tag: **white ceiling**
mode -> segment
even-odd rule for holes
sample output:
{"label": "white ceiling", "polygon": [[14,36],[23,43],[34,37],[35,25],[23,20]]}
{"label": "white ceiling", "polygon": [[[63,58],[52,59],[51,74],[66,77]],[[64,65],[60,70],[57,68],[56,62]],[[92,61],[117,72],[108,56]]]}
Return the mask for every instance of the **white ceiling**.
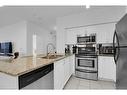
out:
{"label": "white ceiling", "polygon": [[53,29],[56,24],[56,18],[69,15],[75,14],[83,12],[85,12],[86,9],[85,6],[4,6],[6,7],[1,7],[0,10],[0,27],[2,27],[10,24],[15,23],[19,21],[26,20],[34,22],[43,27],[50,30],[54,30]]}

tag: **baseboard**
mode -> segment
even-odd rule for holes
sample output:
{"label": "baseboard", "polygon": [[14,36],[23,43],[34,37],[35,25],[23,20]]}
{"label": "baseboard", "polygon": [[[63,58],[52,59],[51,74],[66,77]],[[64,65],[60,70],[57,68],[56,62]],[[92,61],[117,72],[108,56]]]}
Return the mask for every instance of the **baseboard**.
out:
{"label": "baseboard", "polygon": [[98,80],[108,81],[113,82],[117,82],[112,79],[102,78],[98,77]]}

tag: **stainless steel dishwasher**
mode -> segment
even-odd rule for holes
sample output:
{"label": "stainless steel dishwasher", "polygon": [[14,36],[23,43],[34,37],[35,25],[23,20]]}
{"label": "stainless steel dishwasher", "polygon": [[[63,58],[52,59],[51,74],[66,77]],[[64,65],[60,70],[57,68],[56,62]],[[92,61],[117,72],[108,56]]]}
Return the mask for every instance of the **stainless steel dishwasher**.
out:
{"label": "stainless steel dishwasher", "polygon": [[30,72],[23,75],[19,76],[19,89],[53,89],[54,88],[53,81],[54,83],[53,78],[53,64],[49,64],[51,65],[47,65],[43,67]]}

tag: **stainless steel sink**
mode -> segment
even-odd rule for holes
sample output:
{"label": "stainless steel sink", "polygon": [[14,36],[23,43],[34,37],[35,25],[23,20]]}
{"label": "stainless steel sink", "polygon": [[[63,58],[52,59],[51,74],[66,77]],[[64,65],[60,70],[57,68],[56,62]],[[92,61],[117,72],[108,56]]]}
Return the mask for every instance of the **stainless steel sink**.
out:
{"label": "stainless steel sink", "polygon": [[62,55],[49,55],[47,56],[46,56],[40,58],[49,59],[54,59],[64,56]]}

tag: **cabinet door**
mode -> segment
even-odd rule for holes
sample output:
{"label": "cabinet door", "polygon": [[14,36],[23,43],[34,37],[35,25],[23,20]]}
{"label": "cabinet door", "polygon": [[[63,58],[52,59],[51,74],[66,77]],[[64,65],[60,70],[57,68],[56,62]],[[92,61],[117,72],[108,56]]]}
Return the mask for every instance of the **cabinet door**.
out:
{"label": "cabinet door", "polygon": [[110,24],[105,24],[96,26],[97,36],[97,43],[112,43],[114,31],[115,29],[115,23],[108,23]]}
{"label": "cabinet door", "polygon": [[75,55],[71,55],[73,56],[70,56],[70,77],[72,74],[75,75]]}
{"label": "cabinet door", "polygon": [[80,28],[67,29],[66,32],[66,44],[76,44],[77,42],[77,35],[83,35],[87,34],[87,31],[85,27],[82,27]]}
{"label": "cabinet door", "polygon": [[70,77],[70,61],[68,56],[67,58],[65,58],[64,71],[64,86]]}
{"label": "cabinet door", "polygon": [[106,32],[108,32],[105,26],[106,25],[98,25],[100,26],[96,26],[97,38],[97,43],[105,43],[106,41],[106,35],[107,37]]}
{"label": "cabinet door", "polygon": [[86,28],[87,34],[88,35],[95,33],[97,34],[97,32],[98,32],[96,28],[98,27],[95,26],[89,26]]}
{"label": "cabinet door", "polygon": [[67,30],[66,31],[66,37],[65,41],[66,39],[66,44],[76,44],[77,40],[76,37],[76,33],[75,29],[69,29]]}
{"label": "cabinet door", "polygon": [[113,37],[115,29],[115,23],[112,23],[107,25],[107,29],[105,30],[107,30],[106,35],[106,43],[113,43]]}
{"label": "cabinet door", "polygon": [[18,76],[13,76],[0,72],[0,89],[19,89],[18,86],[19,82],[18,84]]}
{"label": "cabinet door", "polygon": [[96,33],[96,37],[97,43],[105,43],[106,41],[105,33],[107,32],[107,31],[105,27],[105,25],[96,25],[94,26],[89,26],[85,29],[87,29],[87,34],[89,35],[93,33]]}
{"label": "cabinet door", "polygon": [[54,89],[63,89],[64,84],[63,86],[64,78],[64,60],[59,60],[61,61],[56,61],[54,64]]}
{"label": "cabinet door", "polygon": [[100,79],[106,79],[116,81],[116,65],[115,65],[113,57],[107,57],[99,56],[98,59],[98,75]]}

